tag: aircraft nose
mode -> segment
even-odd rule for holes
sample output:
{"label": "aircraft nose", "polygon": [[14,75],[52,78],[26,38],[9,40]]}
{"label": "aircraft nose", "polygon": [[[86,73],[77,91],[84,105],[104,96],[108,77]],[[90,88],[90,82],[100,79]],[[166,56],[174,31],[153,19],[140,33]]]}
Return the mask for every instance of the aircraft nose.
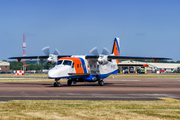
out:
{"label": "aircraft nose", "polygon": [[58,77],[57,70],[49,70],[48,74],[48,78]]}

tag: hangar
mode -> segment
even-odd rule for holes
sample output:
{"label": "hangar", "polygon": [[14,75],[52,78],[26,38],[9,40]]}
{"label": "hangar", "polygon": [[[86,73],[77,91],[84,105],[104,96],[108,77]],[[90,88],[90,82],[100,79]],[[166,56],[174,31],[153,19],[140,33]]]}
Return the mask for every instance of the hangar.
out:
{"label": "hangar", "polygon": [[123,67],[127,67],[127,69],[129,69],[133,67],[135,72],[136,71],[140,68],[143,67],[144,67],[147,74],[148,73],[154,73],[157,71],[155,70],[160,70],[160,72],[163,68],[166,72],[180,72],[180,64],[176,63],[149,63],[145,62],[133,61],[122,61],[118,64],[120,67],[120,71],[124,70],[123,69]]}
{"label": "hangar", "polygon": [[1,61],[0,62],[0,73],[8,73],[10,70],[10,63],[9,62]]}

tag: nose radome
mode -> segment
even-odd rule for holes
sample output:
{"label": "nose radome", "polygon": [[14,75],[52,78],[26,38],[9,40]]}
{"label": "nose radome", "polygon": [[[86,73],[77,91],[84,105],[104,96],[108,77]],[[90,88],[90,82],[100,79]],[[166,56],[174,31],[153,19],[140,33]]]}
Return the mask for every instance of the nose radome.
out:
{"label": "nose radome", "polygon": [[57,70],[52,70],[54,69],[50,70],[49,69],[48,76],[50,78],[59,76],[57,74]]}

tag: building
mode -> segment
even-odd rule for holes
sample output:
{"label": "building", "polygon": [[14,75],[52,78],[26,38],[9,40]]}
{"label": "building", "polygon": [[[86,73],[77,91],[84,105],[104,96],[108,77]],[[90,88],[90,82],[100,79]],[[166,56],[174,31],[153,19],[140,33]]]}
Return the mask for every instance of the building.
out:
{"label": "building", "polygon": [[9,62],[1,61],[0,62],[0,73],[8,73],[10,70],[10,63]]}
{"label": "building", "polygon": [[132,67],[134,67],[134,69],[136,72],[139,68],[144,67],[145,67],[145,71],[148,73],[152,73],[156,72],[156,70],[162,71],[161,70],[163,69],[167,72],[180,72],[180,64],[176,63],[149,63],[145,62],[133,61],[123,61],[118,64],[120,67],[120,71],[122,71],[122,67],[126,67],[128,69]]}

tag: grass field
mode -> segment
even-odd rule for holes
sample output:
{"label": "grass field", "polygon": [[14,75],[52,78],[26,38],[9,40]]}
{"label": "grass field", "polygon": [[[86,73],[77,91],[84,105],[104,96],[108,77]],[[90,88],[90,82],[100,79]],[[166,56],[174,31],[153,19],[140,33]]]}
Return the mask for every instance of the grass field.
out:
{"label": "grass field", "polygon": [[[47,79],[48,75],[46,74],[32,74],[20,76],[16,76],[12,74],[0,74],[0,82],[40,82],[45,81],[43,82],[50,81],[55,81],[51,79]],[[117,74],[115,75],[111,75],[107,78],[180,78],[180,74]],[[4,79],[3,79],[3,77],[16,77],[21,79]],[[36,77],[45,78],[43,79],[27,79],[30,77]],[[23,77],[27,77],[26,79],[22,79],[20,78]],[[65,80],[60,80],[63,81]]]}
{"label": "grass field", "polygon": [[106,119],[107,120],[119,120],[117,119],[125,120],[129,119],[138,120],[176,120],[180,119],[180,101],[125,101],[71,101],[52,100],[48,101],[18,101],[0,102],[0,119],[7,120],[17,120],[21,119],[36,120],[60,119],[69,120],[77,120],[81,119],[86,120],[102,120]]}
{"label": "grass field", "polygon": [[[152,73],[154,74],[119,74],[111,75],[108,77],[121,78],[180,78],[180,73],[174,73],[170,74],[166,73],[162,74],[158,74]],[[31,74],[20,76],[16,76],[13,74],[0,74],[0,77],[43,77],[47,78],[49,76],[46,74]]]}
{"label": "grass field", "polygon": [[180,74],[178,73],[168,74],[164,73],[166,74],[158,74],[155,73],[151,74],[118,74],[108,76],[111,78],[113,77],[116,78],[180,78]]}
{"label": "grass field", "polygon": [[46,74],[31,74],[19,76],[17,76],[13,74],[0,74],[0,77],[48,77],[48,75]]}

